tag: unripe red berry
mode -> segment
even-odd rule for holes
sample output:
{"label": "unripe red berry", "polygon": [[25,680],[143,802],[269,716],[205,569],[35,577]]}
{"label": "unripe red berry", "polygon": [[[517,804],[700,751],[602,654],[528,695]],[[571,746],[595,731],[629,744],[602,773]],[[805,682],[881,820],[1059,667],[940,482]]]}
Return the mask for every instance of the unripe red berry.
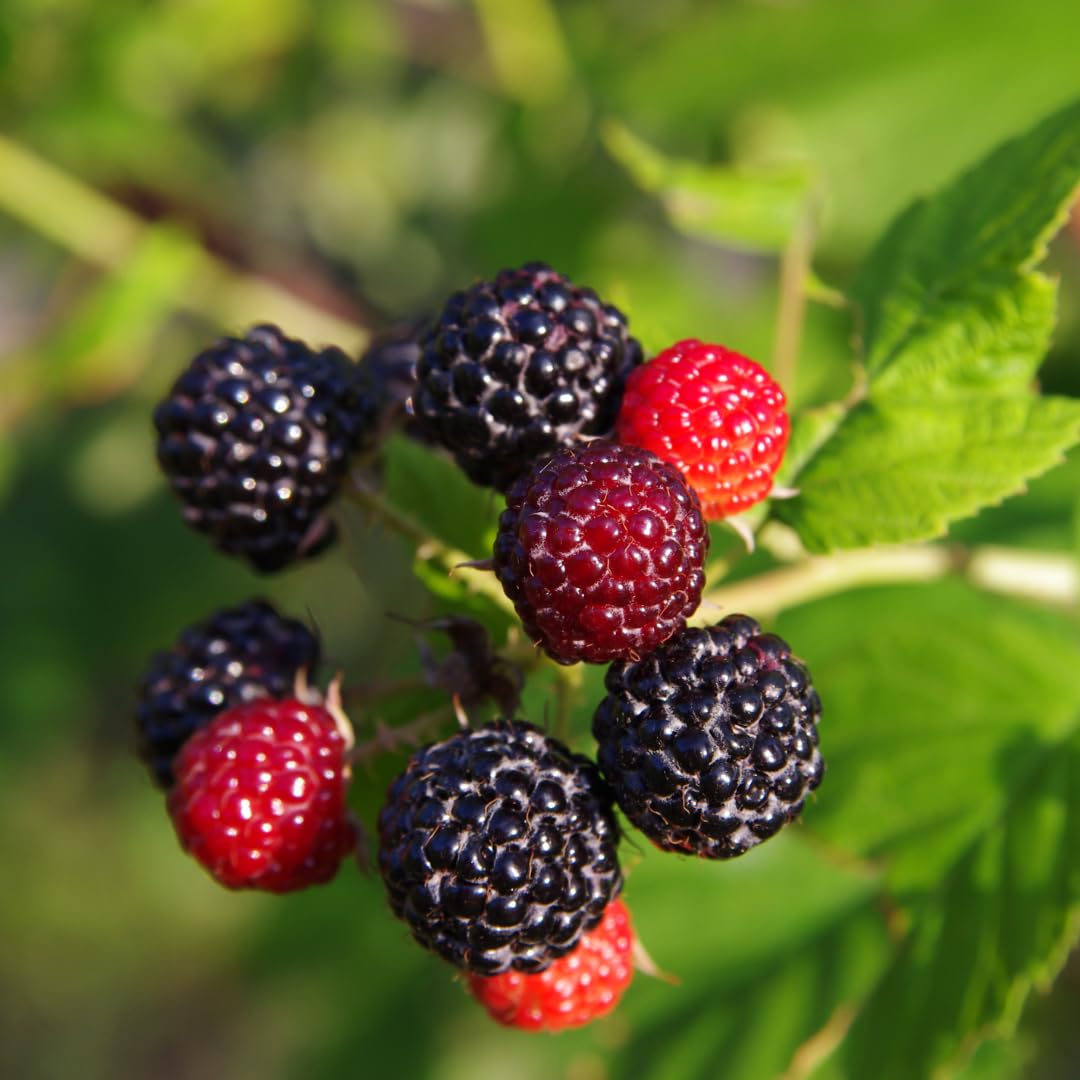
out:
{"label": "unripe red berry", "polygon": [[716,519],[740,513],[768,495],[788,442],[790,427],[784,392],[761,366],[743,355],[723,347],[691,339],[677,343],[629,374],[617,426],[620,441],[645,448],[678,467],[700,498],[706,518]]}

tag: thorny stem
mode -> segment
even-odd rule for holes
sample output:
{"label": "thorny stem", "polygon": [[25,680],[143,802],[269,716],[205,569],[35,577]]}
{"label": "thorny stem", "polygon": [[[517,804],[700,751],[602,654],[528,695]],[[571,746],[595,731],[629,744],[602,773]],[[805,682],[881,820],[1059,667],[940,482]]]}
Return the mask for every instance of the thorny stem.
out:
{"label": "thorny stem", "polygon": [[416,674],[395,679],[377,680],[362,685],[350,686],[342,692],[343,704],[350,706],[369,706],[400,694],[424,691],[430,691],[432,687],[422,674]]}
{"label": "thorny stem", "polygon": [[361,478],[355,476],[348,493],[351,499],[386,527],[417,544],[423,552],[422,557],[436,559],[441,562],[448,562],[448,557],[453,555],[456,563],[468,560],[468,555],[451,550],[434,537],[414,519],[388,501]]}
{"label": "thorny stem", "polygon": [[503,609],[512,612],[513,607],[494,575],[489,571],[470,565],[473,561],[468,554],[444,544],[425,529],[420,523],[388,501],[383,495],[374,490],[360,478],[355,476],[348,492],[350,499],[381,524],[417,545],[417,557],[425,561],[433,561],[444,567],[449,574],[462,574],[469,591],[486,596]]}
{"label": "thorny stem", "polygon": [[367,765],[382,753],[418,746],[423,739],[454,718],[454,709],[448,705],[422,714],[409,723],[390,728],[379,720],[374,723],[374,734],[371,738],[357,743],[349,755],[349,761],[354,766]]}

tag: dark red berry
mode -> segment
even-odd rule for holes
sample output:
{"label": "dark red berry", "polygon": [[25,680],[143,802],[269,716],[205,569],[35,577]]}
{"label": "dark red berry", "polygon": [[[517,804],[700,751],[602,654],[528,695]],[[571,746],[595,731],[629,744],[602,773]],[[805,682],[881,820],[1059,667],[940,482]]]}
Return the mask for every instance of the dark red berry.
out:
{"label": "dark red berry", "polygon": [[521,478],[508,495],[494,548],[494,569],[530,637],[559,662],[602,662],[644,656],[683,626],[700,602],[709,537],[698,500],[675,468],[643,449],[598,440],[562,449]]}
{"label": "dark red berry", "polygon": [[671,346],[647,364],[630,373],[618,421],[619,440],[647,448],[678,467],[699,496],[706,516],[711,519],[737,514],[767,496],[787,445],[790,427],[784,392],[762,367],[747,357],[718,345],[688,339]]}
{"label": "dark red berry", "polygon": [[469,983],[472,994],[499,1024],[527,1031],[554,1031],[583,1026],[610,1012],[618,1003],[631,981],[633,974],[632,953],[634,938],[628,910],[622,899],[615,899],[607,907],[599,924],[584,935],[572,952],[556,960],[543,972],[536,974],[511,971],[495,976],[470,975]]}
{"label": "dark red berry", "polygon": [[223,712],[186,742],[175,763],[176,782],[168,795],[168,808],[181,844],[225,887],[286,892],[329,881],[337,872],[340,862],[356,845],[356,832],[347,817],[346,794],[349,772],[345,757],[347,738],[329,709],[291,699],[283,701],[262,700],[240,705]]}

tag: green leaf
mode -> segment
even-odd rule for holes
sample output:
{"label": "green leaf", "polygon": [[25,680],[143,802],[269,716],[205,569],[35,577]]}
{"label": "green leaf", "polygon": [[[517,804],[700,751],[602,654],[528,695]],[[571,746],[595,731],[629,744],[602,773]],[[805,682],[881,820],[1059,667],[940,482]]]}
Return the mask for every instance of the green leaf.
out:
{"label": "green leaf", "polygon": [[947,403],[937,408],[930,402],[862,403],[849,414],[826,445],[798,476],[799,497],[773,504],[772,514],[795,527],[807,549],[818,552],[873,544],[935,538],[946,531],[948,522],[1024,490],[1025,479],[1039,474],[1063,460],[1064,452],[1080,438],[1080,401],[1027,394]]}
{"label": "green leaf", "polygon": [[909,1077],[948,1074],[961,1064],[982,1037],[1012,1035],[1031,987],[1050,985],[1080,933],[1080,868],[1074,856],[1080,837],[1080,736],[1074,734],[1066,743],[1045,745],[1025,784],[1012,792],[998,819],[965,854],[930,901],[920,907],[904,947],[856,1021],[839,1054],[841,1076]]}
{"label": "green leaf", "polygon": [[484,624],[492,635],[495,642],[502,643],[509,629],[520,624],[493,574],[489,572],[466,570],[451,574],[442,566],[417,556],[412,568],[418,579],[438,602],[439,609],[449,614],[471,616]]}
{"label": "green leaf", "polygon": [[989,1040],[980,1044],[972,1057],[957,1074],[957,1080],[1012,1080],[1023,1075],[1032,1055],[1031,1048],[1018,1038]]}
{"label": "green leaf", "polygon": [[640,977],[620,1008],[632,1033],[614,1061],[613,1076],[637,1080],[711,1080],[717,1076],[770,1078],[784,1073],[796,1053],[816,1034],[835,1024],[841,1034],[846,1016],[883,971],[890,952],[884,921],[875,905],[876,880],[858,870],[832,865],[796,836],[787,835],[728,865],[685,860],[652,850],[629,872],[626,891],[640,938],[657,965],[679,980],[677,986]]}
{"label": "green leaf", "polygon": [[846,416],[844,406],[837,401],[812,409],[803,411],[793,418],[791,434],[781,467],[776,478],[777,484],[783,485],[789,483],[814,456],[824,443],[832,437]]}
{"label": "green leaf", "polygon": [[1065,463],[1031,482],[1023,499],[1008,500],[1000,507],[986,509],[975,518],[960,522],[950,530],[951,537],[961,544],[1002,544],[1080,555],[1080,537],[1076,530],[1080,517],[1075,513],[1080,507],[1080,447],[1074,447],[1066,456]]}
{"label": "green leaf", "polygon": [[982,1037],[1011,1034],[1030,989],[1050,983],[1080,933],[1080,866],[1074,856],[1080,833],[1080,643],[1073,621],[984,594],[953,581],[932,586],[863,590],[808,606],[781,619],[781,632],[804,653],[825,706],[821,740],[830,771],[806,822],[836,849],[881,866],[896,912],[892,923],[910,927],[885,977],[870,996],[824,1076],[897,1078],[951,1075]]}
{"label": "green leaf", "polygon": [[437,448],[423,446],[405,436],[395,436],[388,440],[384,450],[384,491],[388,500],[420,524],[438,540],[467,554],[471,558],[480,559],[490,557],[498,513],[502,508],[502,499],[494,491],[472,484],[456,466]]}
{"label": "green leaf", "polygon": [[830,772],[806,818],[816,833],[853,856],[888,861],[891,886],[913,892],[929,889],[997,810],[1002,792],[1023,778],[1030,764],[1024,748],[1065,740],[1077,727],[1080,710],[1080,650],[1075,623],[1069,618],[980,591],[955,579],[928,585],[867,588],[821,600],[780,616],[778,630],[807,662],[825,706],[820,734]]}
{"label": "green leaf", "polygon": [[887,363],[870,370],[869,397],[876,402],[958,399],[979,394],[1028,392],[1037,368],[1049,346],[1056,313],[1056,284],[1035,272],[1003,281],[989,277],[972,281],[963,293],[937,299],[933,316],[910,326],[903,345]]}
{"label": "green leaf", "polygon": [[603,140],[610,154],[627,171],[641,189],[659,198],[673,225],[687,235],[753,251],[772,252],[784,249],[805,212],[811,173],[804,165],[738,166],[705,165],[688,160],[667,157],[613,119],[603,126]]}
{"label": "green leaf", "polygon": [[495,492],[472,485],[455,465],[435,448],[426,447],[400,434],[386,440],[381,461],[381,506],[375,515],[398,519],[393,527],[408,536],[415,549],[414,571],[419,580],[450,610],[465,611],[486,623],[491,631],[502,637],[513,607],[490,570],[461,565],[490,558],[502,499]]}
{"label": "green leaf", "polygon": [[845,420],[787,469],[786,482],[796,480],[801,496],[772,508],[815,551],[940,536],[953,521],[1024,489],[1024,482],[1053,466],[1080,437],[1079,408],[1071,401],[1036,398],[1031,382],[1049,343],[1055,316],[1055,284],[1034,269],[1080,185],[1080,105],[1079,101],[1007,143],[933,199],[918,202],[898,217],[867,261],[851,293],[862,320],[863,383]]}
{"label": "green leaf", "polygon": [[1043,258],[1048,241],[1062,225],[1080,182],[1080,104],[1079,100],[1039,123],[1031,132],[1003,144],[934,199],[915,203],[894,222],[866,263],[851,292],[863,316],[863,357],[872,379],[915,355],[927,330],[933,335],[940,324],[968,320],[967,311],[982,290],[1019,281]]}

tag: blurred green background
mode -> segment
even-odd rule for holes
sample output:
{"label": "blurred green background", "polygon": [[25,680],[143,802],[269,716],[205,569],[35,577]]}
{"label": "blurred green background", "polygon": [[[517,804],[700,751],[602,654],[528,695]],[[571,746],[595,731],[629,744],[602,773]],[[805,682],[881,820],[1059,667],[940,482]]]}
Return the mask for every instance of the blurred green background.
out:
{"label": "blurred green background", "polygon": [[[160,799],[131,755],[133,688],[149,653],[211,609],[258,592],[313,620],[350,681],[415,667],[412,633],[384,618],[387,609],[418,617],[440,609],[411,574],[411,550],[393,535],[358,529],[330,557],[268,582],[217,556],[181,523],[154,465],[148,414],[187,358],[215,336],[265,318],[294,334],[356,350],[383,324],[429,311],[447,291],[504,266],[539,257],[624,305],[649,348],[689,335],[717,340],[771,361],[780,269],[770,242],[714,243],[683,221],[694,207],[655,198],[627,146],[652,147],[677,160],[735,166],[761,176],[794,176],[817,208],[816,272],[842,288],[866,248],[899,208],[1079,91],[1080,10],[1074,1],[760,0],[583,3],[326,0],[7,0],[0,8],[0,619],[0,943],[0,1075],[11,1080],[390,1076],[448,1079],[770,1076],[769,1036],[761,999],[813,1001],[820,979],[840,979],[856,995],[876,968],[884,933],[863,903],[874,887],[861,870],[820,859],[806,840],[785,837],[733,867],[702,866],[628,847],[629,899],[650,952],[682,985],[639,979],[617,1016],[581,1034],[534,1039],[498,1030],[388,916],[379,884],[346,868],[331,887],[287,899],[225,894],[177,850]],[[1075,461],[1037,484],[1024,510],[993,510],[960,531],[965,538],[1068,550],[1080,469]],[[1074,1076],[1080,972],[1068,969],[1051,997],[1034,1003],[1018,1050],[1034,1076]],[[849,379],[851,325],[842,310],[810,306],[793,396],[803,406],[843,394]],[[818,678],[854,711],[873,705],[874,687],[844,699],[845,660],[834,635],[856,622],[863,594],[791,614]],[[1050,258],[1062,281],[1062,324],[1043,384],[1057,393],[1080,395],[1080,226],[1058,240]],[[791,935],[792,964],[779,966],[776,934],[760,958],[745,912]],[[392,761],[358,780],[364,810],[375,808]],[[844,942],[814,937],[820,957],[799,953],[805,932],[843,924]],[[690,1038],[664,1039],[669,1014],[692,1017]]]}

